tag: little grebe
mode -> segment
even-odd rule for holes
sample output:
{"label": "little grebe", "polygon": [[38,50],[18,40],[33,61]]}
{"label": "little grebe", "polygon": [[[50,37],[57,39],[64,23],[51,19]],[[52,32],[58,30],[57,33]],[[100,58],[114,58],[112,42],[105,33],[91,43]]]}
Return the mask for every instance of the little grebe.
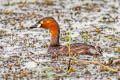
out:
{"label": "little grebe", "polygon": [[[59,39],[60,29],[58,24],[54,18],[50,17],[46,17],[44,18],[39,21],[34,25],[30,27],[30,29],[35,28],[42,28],[49,29],[51,33],[51,39],[50,44],[48,49],[48,53],[56,55],[68,55],[69,54],[69,50],[67,46],[63,46],[59,44]],[[100,53],[100,56],[102,51],[101,48],[98,46],[94,46],[83,43],[73,43],[75,44],[70,44],[70,53],[73,54],[80,54],[95,55],[99,55]]]}

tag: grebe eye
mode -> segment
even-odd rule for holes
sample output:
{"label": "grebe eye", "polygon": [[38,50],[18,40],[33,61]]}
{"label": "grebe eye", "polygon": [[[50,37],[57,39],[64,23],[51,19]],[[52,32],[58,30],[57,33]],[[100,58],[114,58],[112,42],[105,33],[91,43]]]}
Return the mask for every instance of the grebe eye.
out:
{"label": "grebe eye", "polygon": [[43,24],[43,21],[41,21],[40,24]]}

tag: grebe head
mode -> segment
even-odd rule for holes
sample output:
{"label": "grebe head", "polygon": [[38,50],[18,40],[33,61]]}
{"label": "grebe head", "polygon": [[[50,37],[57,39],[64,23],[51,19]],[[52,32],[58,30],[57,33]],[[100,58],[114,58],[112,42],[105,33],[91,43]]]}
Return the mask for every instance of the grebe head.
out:
{"label": "grebe head", "polygon": [[39,21],[34,25],[30,27],[30,29],[35,28],[40,28],[49,29],[51,33],[51,39],[50,46],[58,46],[59,44],[59,32],[60,34],[59,26],[55,19],[51,17],[46,17],[44,18]]}
{"label": "grebe head", "polygon": [[55,29],[60,27],[59,26],[55,19],[51,17],[46,17],[44,18],[43,18],[40,20],[34,25],[30,27],[30,29],[35,28],[43,28],[56,31]]}

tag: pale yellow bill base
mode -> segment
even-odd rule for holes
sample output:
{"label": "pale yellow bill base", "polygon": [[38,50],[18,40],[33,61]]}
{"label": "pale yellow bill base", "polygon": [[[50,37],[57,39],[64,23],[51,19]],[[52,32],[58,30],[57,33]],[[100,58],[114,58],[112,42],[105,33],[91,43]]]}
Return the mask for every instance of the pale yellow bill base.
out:
{"label": "pale yellow bill base", "polygon": [[38,23],[37,28],[40,28],[41,26],[41,24],[39,24]]}
{"label": "pale yellow bill base", "polygon": [[36,28],[40,28],[41,26],[41,24],[34,24],[36,25],[31,25],[33,26],[29,27],[31,29]]}

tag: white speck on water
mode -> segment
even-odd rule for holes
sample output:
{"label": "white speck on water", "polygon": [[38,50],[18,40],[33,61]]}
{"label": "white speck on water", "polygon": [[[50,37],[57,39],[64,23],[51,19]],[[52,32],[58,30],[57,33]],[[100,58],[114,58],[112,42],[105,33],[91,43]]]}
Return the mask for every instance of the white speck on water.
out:
{"label": "white speck on water", "polygon": [[10,56],[7,54],[6,53],[3,57],[5,58],[9,58]]}
{"label": "white speck on water", "polygon": [[115,54],[111,52],[111,53],[104,52],[103,55],[105,57],[116,57],[116,55]]}
{"label": "white speck on water", "polygon": [[25,66],[25,68],[31,69],[36,67],[37,65],[35,62],[31,61],[32,62],[28,62],[24,64]]}
{"label": "white speck on water", "polygon": [[78,36],[80,34],[77,32],[75,32],[71,34],[71,37],[74,38]]}
{"label": "white speck on water", "polygon": [[79,29],[83,28],[83,26],[81,26],[80,22],[76,22],[72,24],[73,29],[74,28],[78,28]]}
{"label": "white speck on water", "polygon": [[51,60],[44,59],[43,61],[43,59],[39,59],[39,62],[50,62]]}

